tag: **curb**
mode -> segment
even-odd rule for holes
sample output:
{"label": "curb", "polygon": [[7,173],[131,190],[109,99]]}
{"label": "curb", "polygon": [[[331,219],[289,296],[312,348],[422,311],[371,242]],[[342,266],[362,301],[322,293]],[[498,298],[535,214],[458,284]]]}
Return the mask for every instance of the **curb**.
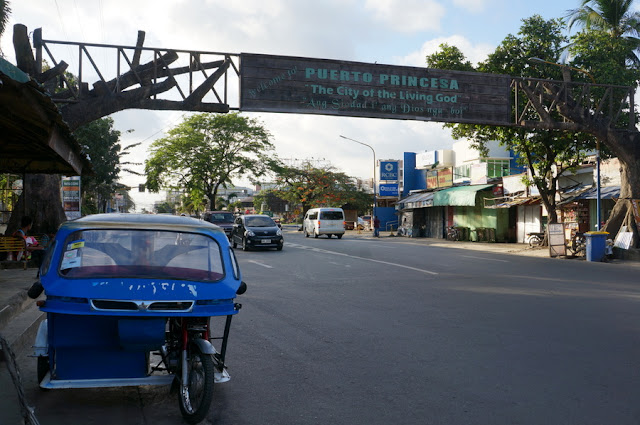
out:
{"label": "curb", "polygon": [[[46,317],[45,313],[41,312],[36,304],[35,300],[28,298],[25,290],[24,294],[18,294],[13,298],[19,302],[6,307],[2,318],[3,322],[0,326],[0,334],[8,343],[14,353],[20,353],[27,347],[33,345],[40,323]],[[4,353],[0,349],[0,361],[5,360]]]}
{"label": "curb", "polygon": [[6,305],[0,308],[0,331],[10,322],[12,318],[18,314],[27,307],[29,301],[33,301],[28,298],[26,289],[14,295],[8,300]]}

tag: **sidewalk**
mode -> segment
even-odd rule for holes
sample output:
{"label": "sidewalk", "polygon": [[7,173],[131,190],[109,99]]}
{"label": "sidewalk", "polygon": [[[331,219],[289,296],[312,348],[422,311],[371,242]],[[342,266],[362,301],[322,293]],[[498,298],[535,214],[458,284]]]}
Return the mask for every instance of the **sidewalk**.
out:
{"label": "sidewalk", "polygon": [[444,239],[426,238],[422,237],[416,238],[411,238],[402,236],[398,236],[388,231],[380,231],[380,238],[375,238],[372,231],[361,230],[363,231],[350,230],[345,233],[345,238],[354,238],[372,240],[395,239],[403,243],[407,243],[430,246],[489,252],[495,252],[536,257],[543,257],[550,258],[548,247],[531,247],[527,244],[519,243],[469,242],[471,241],[451,241]]}
{"label": "sidewalk", "polygon": [[9,269],[0,269],[0,335],[7,340],[13,350],[18,351],[32,344],[38,324],[44,315],[37,308],[35,301],[27,296],[27,292],[36,278],[37,268],[29,268],[25,270],[21,268],[11,268]]}

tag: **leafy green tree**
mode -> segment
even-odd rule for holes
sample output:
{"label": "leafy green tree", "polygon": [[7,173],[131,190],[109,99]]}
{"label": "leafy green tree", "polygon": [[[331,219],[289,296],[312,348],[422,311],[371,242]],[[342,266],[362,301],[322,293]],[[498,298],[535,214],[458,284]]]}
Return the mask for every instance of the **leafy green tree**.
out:
{"label": "leafy green tree", "polygon": [[[544,205],[549,213],[549,222],[557,223],[556,202],[557,177],[566,170],[573,170],[582,162],[588,149],[595,146],[595,139],[585,134],[550,130],[534,130],[517,127],[502,127],[483,125],[455,124],[447,124],[452,130],[453,138],[468,138],[476,149],[486,156],[489,142],[498,141],[517,155],[518,161],[530,171],[531,179],[526,179],[526,183],[537,187]],[[476,70],[481,72],[507,74],[514,76],[538,78],[546,77],[559,78],[561,70],[557,67],[547,66],[532,66],[528,58],[537,57],[552,62],[558,61],[562,47],[568,40],[562,35],[563,21],[554,19],[546,20],[537,15],[524,20],[517,36],[509,34],[485,62],[480,63]],[[453,46],[441,45],[439,51],[427,57],[428,67],[436,68],[468,71],[473,69],[460,50]],[[523,105],[518,109],[523,110]]]}
{"label": "leafy green tree", "polygon": [[308,160],[299,166],[288,166],[281,163],[272,165],[276,178],[277,188],[271,192],[279,198],[287,201],[294,206],[301,205],[303,217],[308,209],[315,207],[334,207],[341,206],[347,203],[362,204],[364,199],[370,205],[372,201],[372,197],[356,188],[352,178],[341,172],[336,172],[333,167],[316,168]]}
{"label": "leafy green tree", "polygon": [[163,214],[174,214],[175,212],[175,208],[172,204],[167,201],[163,201],[154,205],[154,209],[156,213]]}
{"label": "leafy green tree", "polygon": [[446,69],[460,71],[476,71],[471,62],[467,60],[463,52],[457,47],[444,43],[439,45],[439,50],[426,57],[426,62],[430,67],[438,69]]}
{"label": "leafy green tree", "polygon": [[115,192],[118,175],[121,169],[120,164],[120,158],[121,146],[119,142],[121,133],[113,128],[114,122],[112,118],[108,117],[91,122],[77,129],[74,135],[82,147],[84,153],[89,157],[94,171],[94,175],[82,176],[81,181],[83,212],[90,213],[105,212],[107,204]]}
{"label": "leafy green tree", "polygon": [[[638,58],[640,43],[638,36],[640,25],[640,14],[633,11],[633,0],[582,0],[579,8],[569,12],[569,28],[576,24],[584,29],[572,37],[568,50],[577,66],[586,70],[593,75],[598,83],[635,87],[640,79],[640,62]],[[620,196],[603,230],[615,235],[623,224],[634,233],[633,247],[637,246],[640,240],[630,199],[640,199],[640,133],[635,127],[627,131],[611,131],[607,123],[602,123],[592,117],[593,112],[576,110],[577,114],[571,114],[571,108],[565,108],[569,118],[593,134],[619,159],[621,166],[621,189]],[[612,95],[602,89],[592,91],[601,98]],[[627,124],[630,116],[623,116],[617,124]],[[634,122],[638,122],[637,113]]]}
{"label": "leafy green tree", "polygon": [[167,137],[157,140],[151,145],[150,156],[145,163],[145,170],[147,177],[147,187],[152,191],[158,191],[163,188],[180,188],[186,190],[190,195],[201,194],[208,200],[210,209],[215,211],[218,189],[230,185],[232,178],[249,174],[260,176],[266,172],[271,161],[270,152],[273,148],[268,131],[256,120],[241,116],[235,113],[225,114],[205,114],[193,115],[185,119],[181,124],[170,130]]}

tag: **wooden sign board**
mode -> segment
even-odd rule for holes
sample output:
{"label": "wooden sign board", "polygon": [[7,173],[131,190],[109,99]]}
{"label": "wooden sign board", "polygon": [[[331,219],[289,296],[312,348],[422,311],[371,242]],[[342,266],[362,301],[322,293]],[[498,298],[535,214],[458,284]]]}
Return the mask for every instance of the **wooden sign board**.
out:
{"label": "wooden sign board", "polygon": [[464,123],[503,125],[511,125],[510,77],[506,75],[479,73],[319,59],[251,54],[240,54],[240,111],[296,113]]}
{"label": "wooden sign board", "polygon": [[565,227],[563,223],[551,223],[547,226],[549,249],[550,257],[565,256],[566,254]]}

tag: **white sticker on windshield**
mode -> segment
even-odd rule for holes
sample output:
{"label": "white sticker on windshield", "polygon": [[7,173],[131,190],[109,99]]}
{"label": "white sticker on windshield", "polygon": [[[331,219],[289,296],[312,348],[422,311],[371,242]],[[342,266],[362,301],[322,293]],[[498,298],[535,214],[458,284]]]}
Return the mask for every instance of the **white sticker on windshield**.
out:
{"label": "white sticker on windshield", "polygon": [[78,254],[78,249],[74,249],[65,252],[62,260],[61,269],[66,269],[78,267],[81,267],[81,258]]}

